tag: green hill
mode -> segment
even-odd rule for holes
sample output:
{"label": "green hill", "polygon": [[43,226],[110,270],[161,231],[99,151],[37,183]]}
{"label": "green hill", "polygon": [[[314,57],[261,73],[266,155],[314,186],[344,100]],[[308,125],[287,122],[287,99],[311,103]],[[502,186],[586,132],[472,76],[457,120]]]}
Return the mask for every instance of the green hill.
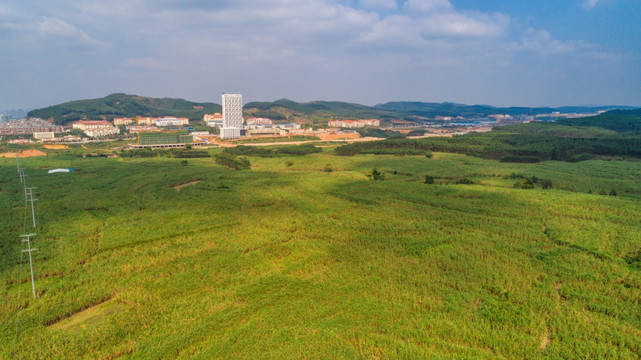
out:
{"label": "green hill", "polygon": [[253,102],[247,103],[244,107],[244,111],[252,116],[265,117],[269,117],[276,120],[283,120],[300,122],[304,119],[326,123],[329,118],[334,118],[338,119],[343,118],[349,119],[362,118],[375,118],[384,121],[394,119],[406,119],[415,120],[415,117],[410,114],[398,111],[377,108],[359,104],[335,101],[315,101],[307,103],[299,103],[286,99],[283,99],[272,102]]}
{"label": "green hill", "polygon": [[631,110],[615,110],[600,114],[596,116],[583,118],[558,120],[558,123],[573,126],[589,126],[612,130],[619,132],[641,132],[641,109],[633,109]]}
{"label": "green hill", "polygon": [[118,93],[101,98],[73,101],[45,108],[30,111],[27,116],[51,119],[57,124],[63,125],[69,122],[82,119],[105,119],[110,120],[116,117],[152,116],[150,117],[167,116],[187,117],[191,120],[200,120],[205,113],[221,112],[221,106],[213,103],[195,103],[183,99],[165,98],[154,98]]}

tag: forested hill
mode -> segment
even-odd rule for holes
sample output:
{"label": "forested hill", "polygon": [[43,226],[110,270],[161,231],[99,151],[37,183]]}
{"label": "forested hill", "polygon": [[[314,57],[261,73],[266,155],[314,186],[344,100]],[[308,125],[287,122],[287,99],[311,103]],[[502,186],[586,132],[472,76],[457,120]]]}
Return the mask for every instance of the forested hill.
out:
{"label": "forested hill", "polygon": [[469,105],[445,102],[441,103],[415,102],[387,102],[389,103],[375,105],[375,108],[390,110],[427,118],[433,118],[436,116],[462,116],[466,118],[485,117],[493,114],[532,115],[545,114],[554,112],[569,113],[595,113],[598,111],[617,109],[629,109],[632,107],[626,106],[597,106],[593,107],[583,106],[566,106],[557,108],[545,107],[497,107],[486,105]]}
{"label": "forested hill", "polygon": [[273,102],[252,102],[248,103],[244,106],[245,112],[258,117],[268,117],[277,120],[285,119],[296,120],[302,118],[323,117],[327,118],[331,117],[342,118],[374,118],[382,120],[399,119],[416,120],[416,118],[410,114],[401,111],[391,110],[352,103],[336,101],[316,101],[305,103],[301,103],[285,99],[281,99]]}
{"label": "forested hill", "polygon": [[203,114],[221,111],[221,106],[213,103],[197,103],[182,99],[168,98],[155,98],[117,93],[102,98],[73,101],[45,108],[30,111],[27,116],[48,119],[53,119],[55,123],[63,125],[69,122],[82,119],[106,119],[110,120],[116,117],[152,116],[171,116],[186,117],[193,120],[202,119]]}
{"label": "forested hill", "polygon": [[571,126],[583,126],[598,127],[619,132],[641,132],[641,109],[634,109],[632,110],[615,110],[600,114],[596,116],[583,118],[559,120],[558,123]]}

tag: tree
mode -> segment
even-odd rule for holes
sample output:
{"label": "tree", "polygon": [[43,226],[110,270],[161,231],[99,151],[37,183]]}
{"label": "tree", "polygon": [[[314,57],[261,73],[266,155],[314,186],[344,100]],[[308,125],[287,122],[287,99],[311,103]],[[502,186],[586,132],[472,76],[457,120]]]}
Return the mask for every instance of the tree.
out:
{"label": "tree", "polygon": [[376,168],[375,167],[372,171],[368,172],[367,176],[372,180],[375,181],[379,181],[385,180],[385,174],[380,171]]}

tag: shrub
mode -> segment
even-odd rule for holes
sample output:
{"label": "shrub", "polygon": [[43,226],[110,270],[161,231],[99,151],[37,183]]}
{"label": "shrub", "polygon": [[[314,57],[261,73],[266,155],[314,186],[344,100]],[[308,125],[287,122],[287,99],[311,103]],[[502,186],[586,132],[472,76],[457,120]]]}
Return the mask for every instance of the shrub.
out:
{"label": "shrub", "polygon": [[618,195],[616,191],[613,189],[609,192],[609,196],[616,196]]}
{"label": "shrub", "polygon": [[239,157],[233,154],[223,152],[215,155],[214,157],[216,163],[225,166],[232,168],[236,170],[247,169],[251,167],[249,160],[245,157]]}
{"label": "shrub", "polygon": [[323,169],[324,172],[326,172],[330,173],[334,171],[334,170],[331,164],[326,164],[324,168]]}
{"label": "shrub", "polygon": [[372,171],[368,172],[367,176],[372,180],[375,181],[379,181],[385,180],[385,174],[380,171],[376,168],[375,167]]}
{"label": "shrub", "polygon": [[434,177],[429,175],[427,175],[426,174],[424,183],[427,184],[434,184]]}
{"label": "shrub", "polygon": [[188,160],[182,160],[180,164],[183,166],[189,165],[188,164]]}
{"label": "shrub", "polygon": [[455,184],[463,184],[468,185],[475,184],[475,182],[471,180],[466,178],[463,178],[456,181]]}
{"label": "shrub", "polygon": [[534,183],[531,179],[525,178],[519,181],[514,184],[514,188],[525,189],[530,189],[534,188]]}

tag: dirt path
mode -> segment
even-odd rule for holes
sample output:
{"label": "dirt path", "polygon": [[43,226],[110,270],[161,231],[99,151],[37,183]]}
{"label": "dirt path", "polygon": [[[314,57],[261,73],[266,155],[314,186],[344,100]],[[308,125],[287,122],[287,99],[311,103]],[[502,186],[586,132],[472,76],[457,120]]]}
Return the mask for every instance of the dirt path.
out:
{"label": "dirt path", "polygon": [[173,187],[176,191],[180,191],[180,189],[186,186],[193,185],[198,183],[202,181],[203,180],[194,180],[196,181],[192,181],[185,183],[173,186],[172,189]]}

